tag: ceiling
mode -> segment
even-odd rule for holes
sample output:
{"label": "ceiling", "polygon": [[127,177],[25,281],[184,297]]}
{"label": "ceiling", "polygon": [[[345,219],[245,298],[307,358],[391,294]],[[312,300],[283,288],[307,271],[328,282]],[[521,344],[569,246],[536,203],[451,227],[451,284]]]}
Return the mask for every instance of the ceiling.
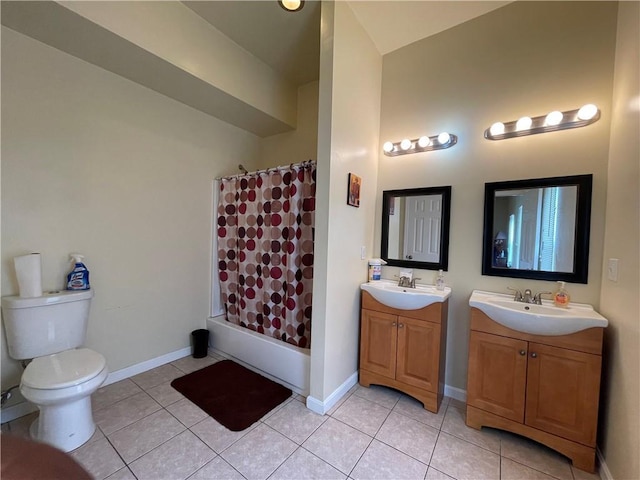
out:
{"label": "ceiling", "polygon": [[[276,0],[261,0],[203,1],[182,1],[189,8],[236,43],[270,66],[294,84],[301,85],[319,78],[320,26],[321,3],[316,0],[307,0],[303,9],[297,12],[287,12],[278,6]],[[509,1],[464,1],[450,0],[446,1],[412,0],[348,0],[349,5],[358,20],[369,35],[379,52],[383,55],[421,39],[430,36],[510,3]]]}
{"label": "ceiling", "polygon": [[181,2],[229,38],[277,71],[296,85],[301,85],[319,78],[319,61],[320,17],[321,5],[319,1],[307,1],[303,9],[297,12],[287,12],[277,4],[276,0],[270,1],[263,0],[203,1],[198,0]]}

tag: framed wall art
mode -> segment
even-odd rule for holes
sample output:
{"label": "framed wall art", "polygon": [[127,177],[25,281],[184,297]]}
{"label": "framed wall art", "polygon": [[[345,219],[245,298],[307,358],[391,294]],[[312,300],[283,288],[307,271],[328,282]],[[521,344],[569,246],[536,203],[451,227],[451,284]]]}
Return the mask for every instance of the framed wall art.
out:
{"label": "framed wall art", "polygon": [[348,179],[348,193],[347,204],[356,207],[360,207],[360,197],[361,181],[362,183],[361,177],[349,172]]}

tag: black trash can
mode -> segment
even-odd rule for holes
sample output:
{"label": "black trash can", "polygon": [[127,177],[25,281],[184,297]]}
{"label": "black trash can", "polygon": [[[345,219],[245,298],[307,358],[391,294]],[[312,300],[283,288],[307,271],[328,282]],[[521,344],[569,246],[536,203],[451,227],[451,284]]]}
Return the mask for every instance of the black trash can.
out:
{"label": "black trash can", "polygon": [[206,329],[199,329],[195,330],[191,333],[193,342],[193,358],[201,358],[206,357],[208,353],[209,331]]}

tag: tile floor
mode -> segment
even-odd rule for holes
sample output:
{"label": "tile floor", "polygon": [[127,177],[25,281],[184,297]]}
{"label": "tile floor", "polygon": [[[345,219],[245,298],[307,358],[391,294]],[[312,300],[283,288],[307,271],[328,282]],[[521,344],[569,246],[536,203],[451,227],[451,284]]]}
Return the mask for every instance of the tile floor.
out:
{"label": "tile floor", "polygon": [[[203,359],[187,357],[102,388],[93,396],[94,414],[98,429],[90,441],[71,453],[96,479],[148,479],[155,480],[256,479],[424,479],[428,480],[471,479],[599,480],[598,476],[574,469],[566,458],[536,443],[509,433],[488,429],[478,431],[464,425],[464,403],[446,397],[437,415],[424,410],[421,403],[395,390],[374,386],[367,388],[355,385],[327,415],[321,416],[306,409],[303,397],[296,394],[243,432],[230,432],[169,386],[171,380],[218,361],[219,357],[209,356]],[[2,430],[25,436],[29,424],[37,414],[32,414],[2,425]]]}

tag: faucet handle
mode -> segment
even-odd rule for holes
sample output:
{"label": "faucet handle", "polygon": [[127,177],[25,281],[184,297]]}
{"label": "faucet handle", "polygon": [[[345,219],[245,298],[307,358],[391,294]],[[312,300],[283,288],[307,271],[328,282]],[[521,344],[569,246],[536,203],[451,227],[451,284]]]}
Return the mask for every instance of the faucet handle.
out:
{"label": "faucet handle", "polygon": [[540,292],[534,295],[533,300],[535,304],[541,305],[542,303],[542,295],[547,294],[551,295],[554,292],[546,291],[544,292]]}
{"label": "faucet handle", "polygon": [[517,289],[511,287],[507,287],[507,289],[512,291],[515,292],[514,295],[514,301],[519,302],[523,301],[523,294]]}
{"label": "faucet handle", "polygon": [[419,277],[413,277],[411,280],[411,285],[410,283],[411,288],[415,288],[415,281],[417,280],[421,280],[421,278]]}

